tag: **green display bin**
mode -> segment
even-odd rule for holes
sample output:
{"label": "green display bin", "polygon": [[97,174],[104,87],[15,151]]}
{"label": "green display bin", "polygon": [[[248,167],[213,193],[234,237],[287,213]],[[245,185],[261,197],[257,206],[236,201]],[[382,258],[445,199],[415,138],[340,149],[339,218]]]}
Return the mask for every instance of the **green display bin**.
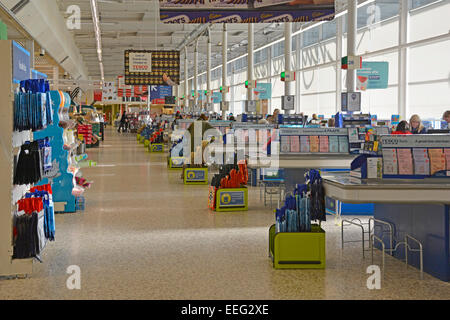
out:
{"label": "green display bin", "polygon": [[216,193],[216,206],[215,210],[218,212],[246,211],[248,211],[248,188],[225,188],[223,189],[218,189]]}
{"label": "green display bin", "polygon": [[137,134],[137,141],[141,141],[140,140],[141,135],[139,134]]}
{"label": "green display bin", "polygon": [[291,232],[276,233],[275,225],[271,226],[269,230],[269,253],[275,269],[325,269],[326,263],[326,255],[325,248],[326,242],[325,231],[318,225],[311,225],[311,232],[301,232],[297,233]]}
{"label": "green display bin", "polygon": [[183,180],[185,185],[207,185],[208,183],[208,169],[207,167],[205,168],[185,168],[184,172],[183,173]]}
{"label": "green display bin", "polygon": [[144,147],[148,148],[147,147],[149,146],[150,142],[149,140],[145,140],[144,143]]}
{"label": "green display bin", "polygon": [[169,157],[168,160],[168,168],[171,170],[178,170],[182,169],[184,164],[185,158],[183,157]]}
{"label": "green display bin", "polygon": [[163,153],[164,151],[164,144],[160,143],[151,143],[150,145],[149,143],[149,148],[150,152],[155,153]]}
{"label": "green display bin", "polygon": [[139,142],[142,144],[144,144],[145,139],[146,140],[144,136],[141,136]]}

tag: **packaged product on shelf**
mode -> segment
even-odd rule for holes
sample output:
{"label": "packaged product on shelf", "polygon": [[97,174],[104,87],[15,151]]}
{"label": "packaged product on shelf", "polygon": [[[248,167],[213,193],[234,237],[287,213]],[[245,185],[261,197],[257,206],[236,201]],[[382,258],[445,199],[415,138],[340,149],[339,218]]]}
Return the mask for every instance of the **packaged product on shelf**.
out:
{"label": "packaged product on shelf", "polygon": [[349,151],[349,144],[348,137],[344,136],[340,136],[338,137],[339,141],[339,153],[348,153]]}
{"label": "packaged product on shelf", "polygon": [[339,151],[339,141],[338,136],[329,136],[329,152],[332,153],[338,153]]}
{"label": "packaged product on shelf", "polygon": [[309,136],[300,136],[300,149],[302,153],[309,153],[310,151],[310,143]]}
{"label": "packaged product on shelf", "polygon": [[287,153],[290,152],[291,147],[290,146],[290,140],[288,136],[281,136],[281,152]]}
{"label": "packaged product on shelf", "polygon": [[370,179],[381,179],[382,177],[382,158],[367,158],[367,178]]}
{"label": "packaged product on shelf", "polygon": [[329,137],[327,136],[320,136],[319,139],[319,146],[320,144],[319,151],[322,153],[328,153],[329,151]]}
{"label": "packaged product on shelf", "polygon": [[290,136],[290,142],[291,152],[296,153],[300,152],[300,143],[299,136]]}
{"label": "packaged product on shelf", "polygon": [[430,161],[430,167],[431,175],[433,175],[437,172],[446,170],[446,158],[444,152],[444,150],[439,148],[429,148],[428,150]]}
{"label": "packaged product on shelf", "polygon": [[430,175],[430,161],[427,157],[427,159],[422,159],[420,160],[415,158],[414,161],[414,171],[415,175],[422,175],[426,176]]}
{"label": "packaged product on shelf", "polygon": [[310,136],[310,152],[313,153],[318,153],[319,151],[319,137],[317,136]]}

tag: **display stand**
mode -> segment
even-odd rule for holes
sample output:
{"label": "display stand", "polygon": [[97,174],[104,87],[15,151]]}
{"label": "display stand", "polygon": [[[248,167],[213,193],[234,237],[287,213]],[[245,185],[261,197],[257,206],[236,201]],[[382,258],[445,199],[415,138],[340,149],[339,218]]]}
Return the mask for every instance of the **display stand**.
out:
{"label": "display stand", "polygon": [[163,153],[164,151],[164,144],[162,143],[153,143],[149,144],[149,149],[151,153]]}
{"label": "display stand", "polygon": [[215,210],[218,212],[245,211],[248,211],[248,188],[224,188],[216,190],[216,205]]}
{"label": "display stand", "polygon": [[168,157],[168,169],[173,170],[178,170],[182,169],[184,164],[185,158],[183,157]]}
{"label": "display stand", "polygon": [[[0,276],[6,276],[27,275],[32,273],[33,259],[12,259],[13,253],[13,232],[12,228],[13,222],[13,217],[12,213],[15,207],[15,204],[29,189],[22,186],[13,187],[13,177],[14,163],[13,156],[19,154],[18,145],[13,145],[13,142],[18,134],[13,132],[13,113],[14,89],[12,81],[12,50],[13,42],[8,40],[0,40],[0,57],[2,62],[0,64],[0,104],[2,107],[2,111],[0,115],[0,176],[2,180],[0,196],[0,200],[2,204],[2,208],[0,212]],[[28,132],[21,133],[27,135],[29,140],[33,135]]]}
{"label": "display stand", "polygon": [[269,230],[269,256],[273,262],[273,267],[276,269],[325,269],[326,265],[326,253],[325,248],[326,242],[325,231],[318,225],[311,225],[311,232],[290,232],[276,233],[276,226],[272,225]]}
{"label": "display stand", "polygon": [[183,174],[183,180],[185,185],[207,185],[208,183],[208,169],[209,168],[206,167],[202,168],[185,168]]}

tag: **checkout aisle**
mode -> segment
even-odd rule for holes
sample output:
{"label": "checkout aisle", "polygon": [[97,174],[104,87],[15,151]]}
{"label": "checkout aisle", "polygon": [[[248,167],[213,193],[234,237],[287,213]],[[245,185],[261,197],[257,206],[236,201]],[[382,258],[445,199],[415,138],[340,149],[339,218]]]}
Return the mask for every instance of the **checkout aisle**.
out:
{"label": "checkout aisle", "polygon": [[[267,248],[268,239],[267,228],[274,223],[274,214],[260,202],[258,188],[250,189],[249,211],[244,213],[213,213],[207,207],[206,198],[207,186],[185,186],[179,178],[179,172],[166,170],[166,154],[151,154],[138,144],[133,134],[120,134],[108,127],[105,141],[100,148],[88,150],[89,158],[97,162],[99,166],[84,169],[96,181],[86,198],[88,205],[83,213],[55,216],[58,228],[57,241],[45,251],[43,264],[35,264],[33,275],[28,279],[1,282],[0,298],[55,299],[323,299],[447,299],[450,284],[425,274],[421,281],[418,271],[391,257],[386,258],[386,271],[381,290],[368,290],[366,268],[370,263],[370,258],[362,259],[359,244],[346,246],[343,252],[340,246],[340,227],[336,226],[332,217],[322,225],[327,232],[327,268],[323,270],[274,270],[268,257]],[[77,264],[81,269],[82,290],[66,290],[66,267]],[[359,236],[358,230],[346,230],[346,237]],[[378,251],[374,259],[380,260]]]}

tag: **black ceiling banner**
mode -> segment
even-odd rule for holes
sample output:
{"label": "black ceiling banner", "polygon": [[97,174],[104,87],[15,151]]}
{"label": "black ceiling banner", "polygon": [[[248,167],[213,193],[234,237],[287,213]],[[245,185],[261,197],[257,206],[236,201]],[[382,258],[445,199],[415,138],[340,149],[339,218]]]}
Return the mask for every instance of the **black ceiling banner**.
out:
{"label": "black ceiling banner", "polygon": [[162,22],[167,23],[181,24],[192,23],[261,23],[284,22],[307,22],[325,20],[333,20],[335,13],[335,0],[159,0],[160,6],[160,18]]}

